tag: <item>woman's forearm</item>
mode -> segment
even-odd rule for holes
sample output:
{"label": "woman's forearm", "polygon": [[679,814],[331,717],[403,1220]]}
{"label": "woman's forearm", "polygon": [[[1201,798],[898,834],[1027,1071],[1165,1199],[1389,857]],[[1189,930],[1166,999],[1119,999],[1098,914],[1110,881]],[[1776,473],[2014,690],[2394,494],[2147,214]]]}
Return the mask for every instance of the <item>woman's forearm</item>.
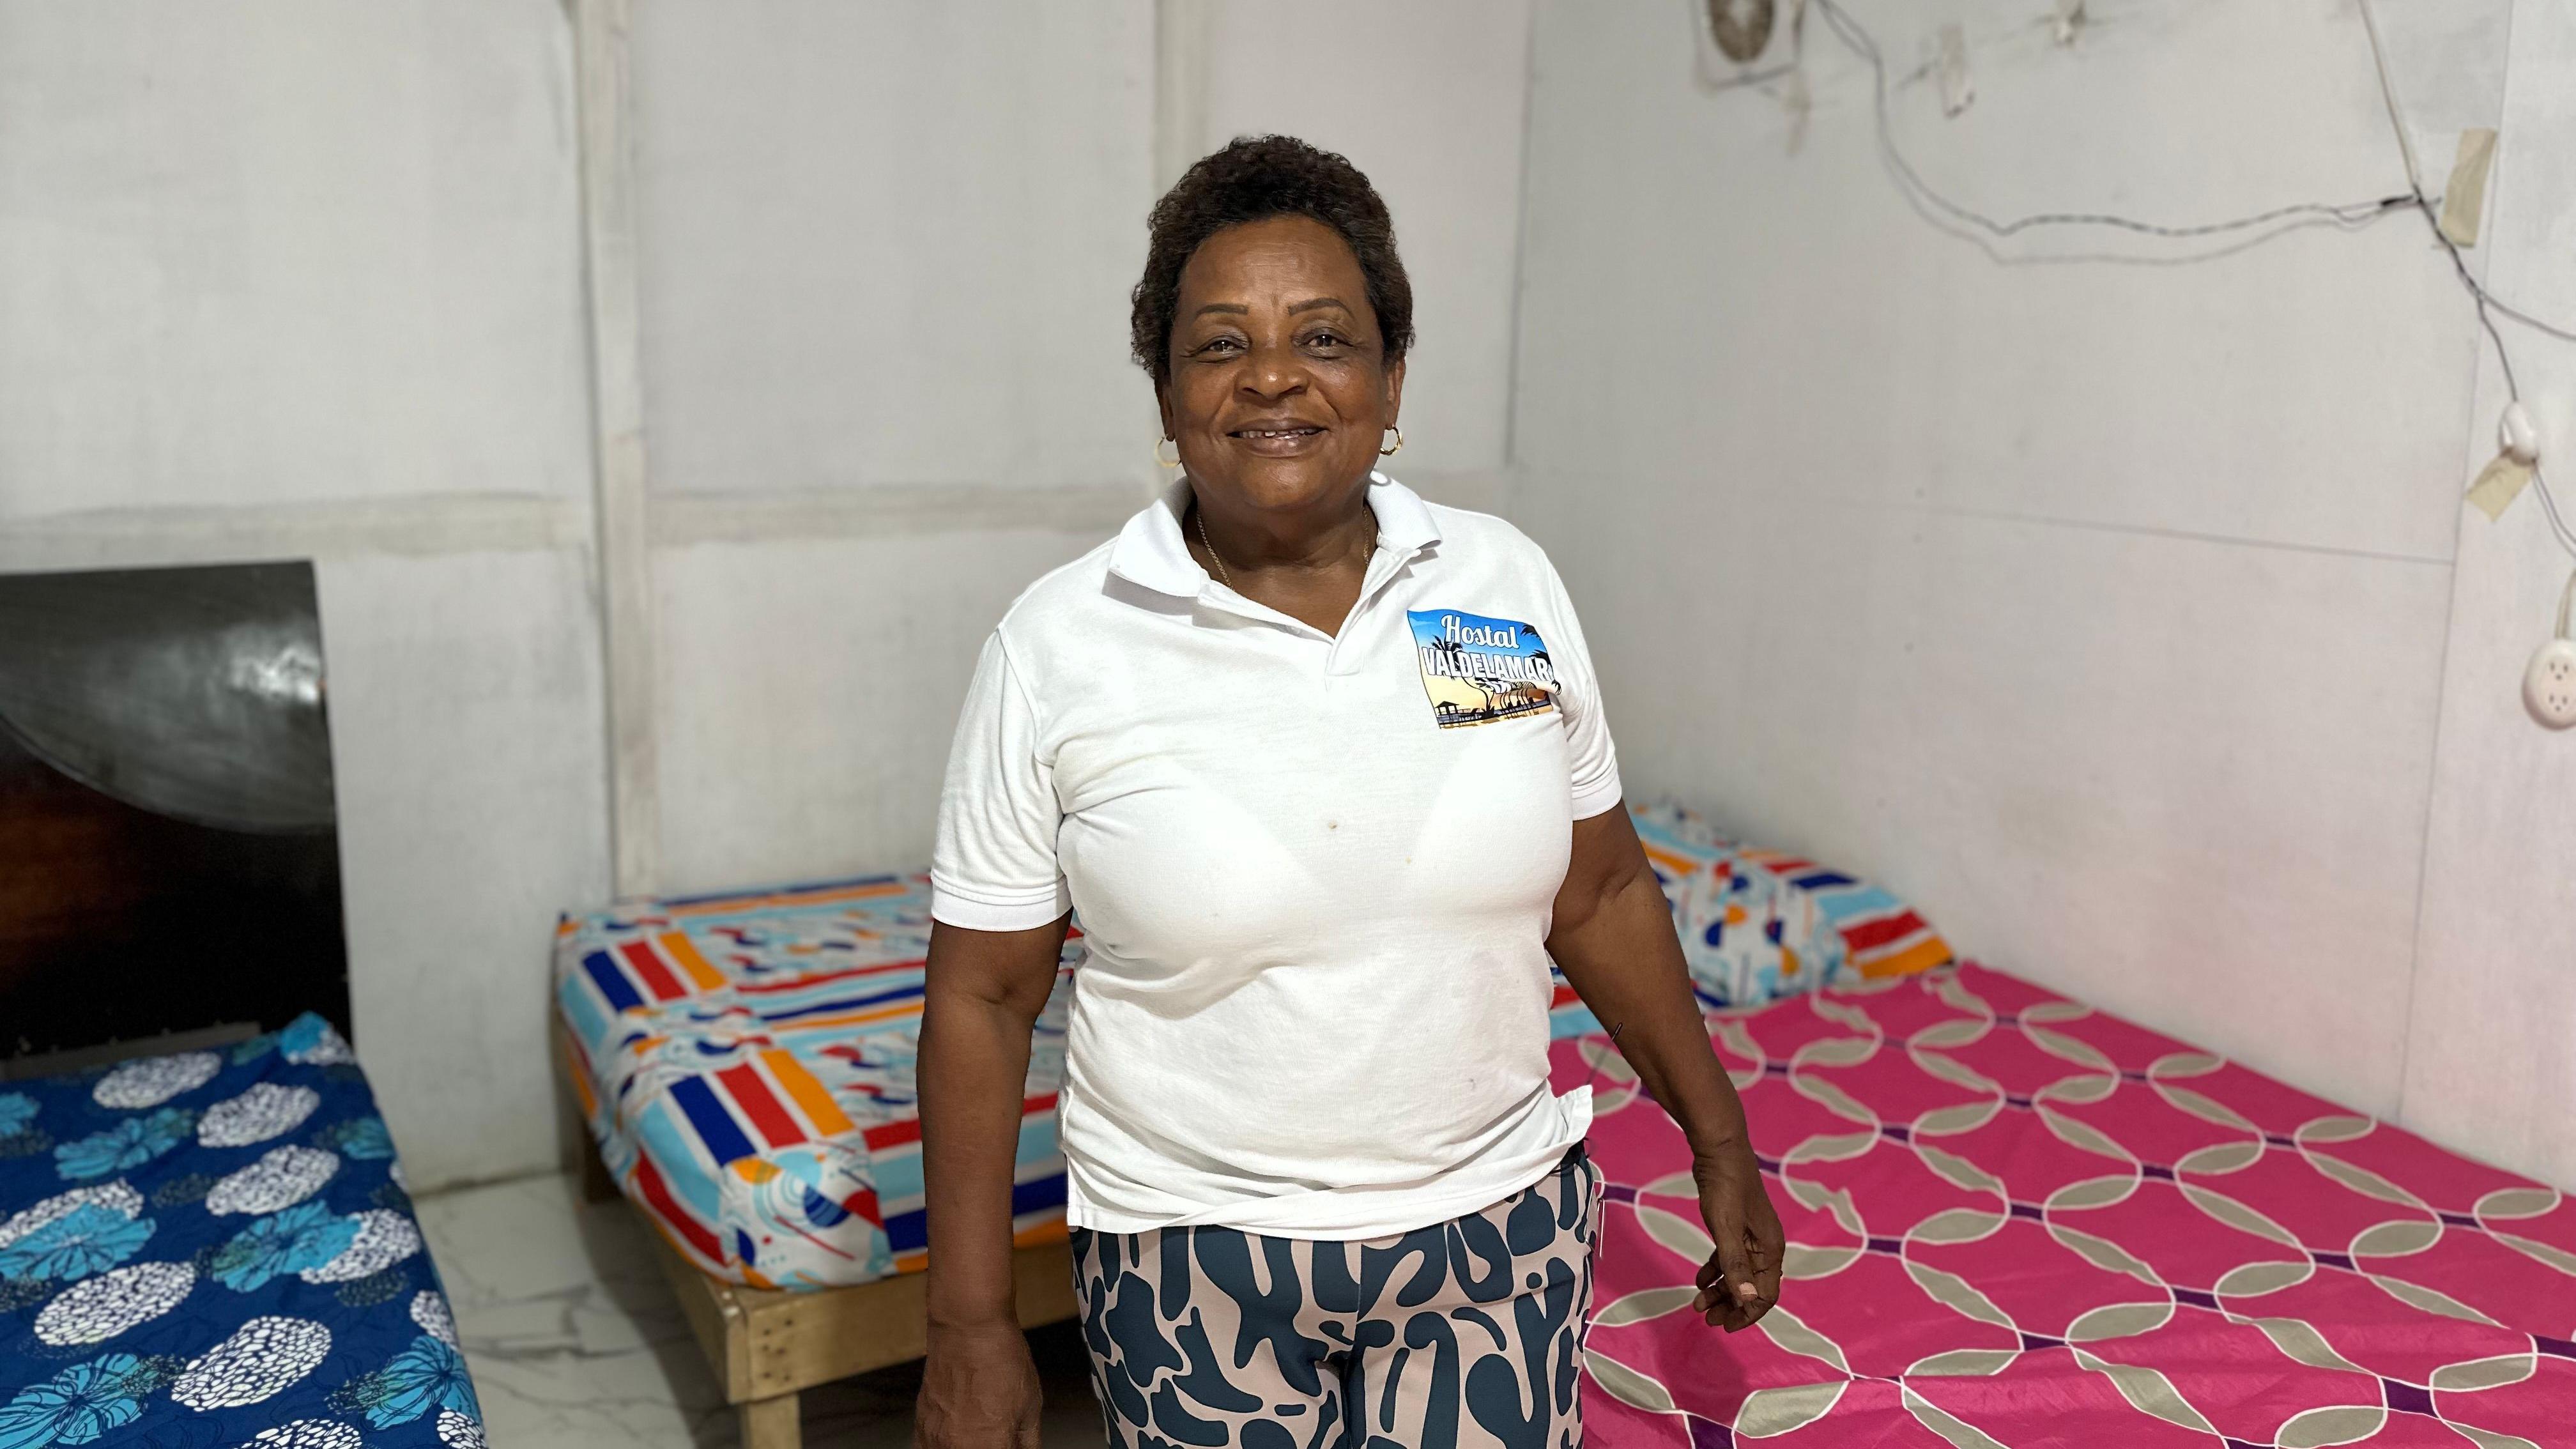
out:
{"label": "woman's forearm", "polygon": [[1672,926],[1669,907],[1649,867],[1639,858],[1634,871],[1607,887],[1585,919],[1561,925],[1547,944],[1564,973],[1636,1072],[1646,1092],[1676,1120],[1695,1154],[1704,1158],[1745,1139],[1745,1119],[1740,1099],[1712,1049]]}
{"label": "woman's forearm", "polygon": [[1012,1257],[1012,1191],[1033,1025],[1051,987],[1064,922],[1033,932],[983,933],[936,928],[928,969],[917,1068],[929,1252],[927,1290],[929,1322],[935,1327],[1015,1323]]}

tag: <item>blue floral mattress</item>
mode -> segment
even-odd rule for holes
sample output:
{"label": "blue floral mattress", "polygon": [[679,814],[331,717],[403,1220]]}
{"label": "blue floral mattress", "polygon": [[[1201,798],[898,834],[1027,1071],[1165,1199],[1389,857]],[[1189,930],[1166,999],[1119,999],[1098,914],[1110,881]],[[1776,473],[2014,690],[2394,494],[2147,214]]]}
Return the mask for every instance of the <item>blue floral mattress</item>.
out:
{"label": "blue floral mattress", "polygon": [[69,1076],[0,1083],[0,1449],[90,1444],[182,1449],[345,1449],[483,1445],[478,1407],[436,1271],[423,1245],[388,1134],[349,1047],[320,1017],[307,1014],[280,1031],[226,1049],[142,1058]]}

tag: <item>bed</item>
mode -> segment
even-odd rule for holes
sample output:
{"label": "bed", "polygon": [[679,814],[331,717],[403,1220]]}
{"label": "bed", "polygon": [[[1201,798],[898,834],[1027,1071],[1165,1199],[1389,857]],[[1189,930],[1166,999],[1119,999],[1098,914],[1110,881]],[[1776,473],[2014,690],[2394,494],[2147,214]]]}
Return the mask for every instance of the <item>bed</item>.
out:
{"label": "bed", "polygon": [[[625,1194],[667,1247],[665,1266],[729,1402],[737,1404],[747,1449],[790,1449],[798,1442],[797,1395],[805,1388],[919,1356],[923,1349],[924,1210],[913,1068],[930,923],[928,875],[916,872],[698,896],[643,899],[564,916],[555,940],[555,1000],[565,1074],[588,1127],[599,1188]],[[1085,951],[1077,931],[1065,944],[1055,990],[1036,1024],[1013,1184],[1020,1319],[1031,1326],[1074,1313],[1064,1219],[1064,1167],[1054,1123],[1072,971]]]}
{"label": "bed", "polygon": [[[718,1280],[759,1289],[804,1291],[864,1284],[920,1268],[925,1241],[913,1068],[929,928],[927,875],[916,873],[627,903],[563,918],[557,934],[556,998],[573,1086],[608,1169],[688,1264]],[[1016,1228],[1022,1246],[1063,1241],[1064,1171],[1054,1120],[1071,971],[1083,952],[1078,933],[1066,945],[1055,990],[1037,1025],[1024,1100],[1015,1189]]]}
{"label": "bed", "polygon": [[304,1015],[280,1030],[224,1048],[139,1058],[78,1074],[0,1083],[0,1449],[106,1444],[218,1449],[247,1444],[303,1449],[481,1448],[480,1414],[440,1282],[422,1241],[383,1120],[347,1045],[320,1016]]}
{"label": "bed", "polygon": [[[1927,925],[1887,893],[1803,859],[1728,843],[1688,813],[1657,807],[1637,819],[1674,911],[1714,1041],[1739,1083],[1791,1242],[1784,1302],[1757,1330],[1725,1337],[1688,1317],[1692,1272],[1705,1255],[1681,1139],[1561,981],[1552,1008],[1556,1085],[1594,1085],[1592,1152],[1610,1181],[1583,1387],[1594,1445],[1697,1449],[1756,1439],[1798,1445],[2576,1445],[2576,1213],[2553,1191],[2473,1163],[2170,1040],[1951,955]],[[911,1071],[929,926],[927,877],[919,873],[624,905],[565,917],[556,937],[556,995],[568,1075],[600,1149],[594,1163],[659,1231],[673,1280],[754,1449],[795,1445],[797,1391],[921,1352],[921,1197]],[[1033,1044],[1015,1186],[1021,1321],[1036,1324],[1072,1314],[1053,1110],[1076,933]]]}
{"label": "bed", "polygon": [[1729,1337],[1688,1315],[1693,1270],[1707,1255],[1678,1131],[1597,1033],[1555,1043],[1557,1085],[1596,1084],[1591,1152],[1609,1180],[1583,1386],[1591,1443],[1606,1449],[1835,1446],[2478,1445],[2576,1445],[2576,1211],[2562,1196],[2010,976],[1971,964],[1707,1015],[1713,1038],[1738,1085],[1789,1242],[1782,1302],[1757,1328]]}

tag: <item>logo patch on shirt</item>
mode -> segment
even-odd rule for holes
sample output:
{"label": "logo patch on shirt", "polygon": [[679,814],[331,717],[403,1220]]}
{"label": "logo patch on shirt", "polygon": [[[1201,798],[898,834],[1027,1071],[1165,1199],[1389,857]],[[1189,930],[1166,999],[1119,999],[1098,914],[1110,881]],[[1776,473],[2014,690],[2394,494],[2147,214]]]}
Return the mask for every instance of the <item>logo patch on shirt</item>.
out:
{"label": "logo patch on shirt", "polygon": [[1550,656],[1538,632],[1530,624],[1451,610],[1408,610],[1423,681],[1439,727],[1464,727],[1553,710],[1558,684]]}

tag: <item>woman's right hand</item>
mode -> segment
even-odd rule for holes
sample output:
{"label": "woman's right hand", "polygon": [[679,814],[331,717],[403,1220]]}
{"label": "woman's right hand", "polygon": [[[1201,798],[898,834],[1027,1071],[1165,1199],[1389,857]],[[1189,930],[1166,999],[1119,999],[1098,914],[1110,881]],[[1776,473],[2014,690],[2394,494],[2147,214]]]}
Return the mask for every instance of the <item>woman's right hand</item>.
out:
{"label": "woman's right hand", "polygon": [[914,1442],[918,1449],[1038,1449],[1042,1388],[1024,1335],[1016,1323],[1006,1321],[972,1327],[931,1327],[921,1390],[917,1401]]}

